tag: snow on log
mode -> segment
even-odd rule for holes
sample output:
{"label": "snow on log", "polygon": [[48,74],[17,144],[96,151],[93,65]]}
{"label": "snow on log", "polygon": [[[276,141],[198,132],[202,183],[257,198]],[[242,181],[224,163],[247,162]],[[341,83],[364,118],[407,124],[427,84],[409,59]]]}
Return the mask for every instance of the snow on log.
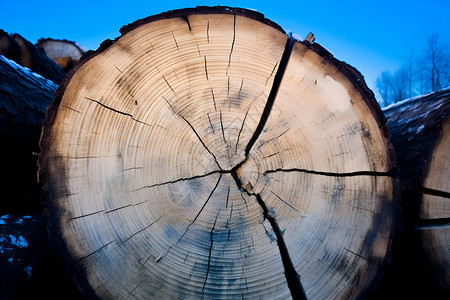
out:
{"label": "snow on log", "polygon": [[121,28],[122,37],[104,42],[99,50],[84,56],[59,88],[45,119],[39,159],[40,175],[52,221],[50,228],[54,247],[66,262],[86,296],[105,298],[240,298],[355,299],[373,285],[388,256],[394,213],[393,180],[390,175],[394,158],[382,112],[358,71],[335,58],[318,44],[307,41],[299,42],[286,35],[279,26],[255,11],[224,7],[199,7],[168,12],[140,20]]}
{"label": "snow on log", "polygon": [[66,72],[50,58],[45,53],[45,52],[38,48],[30,42],[18,34],[14,34],[11,36],[2,30],[0,32],[0,55],[2,55],[9,59],[13,60],[22,66],[30,69],[46,78],[50,79],[56,84],[60,84]]}
{"label": "snow on log", "polygon": [[57,86],[51,81],[16,63],[0,55],[0,133],[3,146],[0,151],[0,156],[2,160],[2,169],[5,175],[1,181],[1,188],[7,195],[14,195],[14,202],[6,198],[0,202],[0,208],[29,209],[39,205],[39,190],[36,179],[36,166],[37,158],[32,152],[39,153],[39,140],[42,124],[48,104],[50,104]]}
{"label": "snow on log", "polygon": [[425,260],[441,286],[450,291],[450,151],[450,87],[443,90],[405,100],[384,109],[388,122],[392,142],[396,151],[398,162],[398,174],[403,186],[402,197],[402,205],[404,209],[405,225],[417,232],[420,238],[418,242],[425,252]]}

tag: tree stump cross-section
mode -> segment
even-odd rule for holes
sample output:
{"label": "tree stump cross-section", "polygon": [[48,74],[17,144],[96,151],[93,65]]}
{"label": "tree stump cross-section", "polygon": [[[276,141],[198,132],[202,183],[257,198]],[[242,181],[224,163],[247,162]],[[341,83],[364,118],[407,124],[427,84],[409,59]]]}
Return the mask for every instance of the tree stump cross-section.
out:
{"label": "tree stump cross-section", "polygon": [[40,176],[51,218],[51,232],[54,245],[69,266],[82,290],[89,296],[103,298],[230,298],[255,297],[275,299],[346,299],[358,297],[371,286],[388,254],[394,210],[393,181],[389,174],[394,162],[383,115],[357,71],[336,59],[318,44],[297,41],[287,36],[280,27],[256,12],[229,7],[198,7],[168,12],[137,21],[121,29],[122,36],[114,41],[105,42],[99,50],[87,54],[65,79],[48,110],[41,139]]}

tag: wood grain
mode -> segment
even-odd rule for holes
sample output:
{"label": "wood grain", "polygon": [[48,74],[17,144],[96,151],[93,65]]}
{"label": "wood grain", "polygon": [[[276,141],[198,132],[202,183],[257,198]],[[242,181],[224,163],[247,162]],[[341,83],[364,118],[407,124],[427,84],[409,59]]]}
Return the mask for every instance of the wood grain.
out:
{"label": "wood grain", "polygon": [[56,247],[74,272],[86,295],[102,298],[198,298],[337,299],[355,298],[365,292],[373,283],[387,257],[394,211],[393,181],[388,172],[392,169],[393,158],[381,112],[358,72],[335,59],[321,47],[307,42],[295,42],[276,25],[254,11],[221,7],[198,8],[170,12],[140,20],[122,29],[122,36],[114,41],[104,43],[101,49],[86,56],[66,78],[47,114],[41,141],[40,178],[46,193],[46,202],[53,215],[53,236],[63,238]]}

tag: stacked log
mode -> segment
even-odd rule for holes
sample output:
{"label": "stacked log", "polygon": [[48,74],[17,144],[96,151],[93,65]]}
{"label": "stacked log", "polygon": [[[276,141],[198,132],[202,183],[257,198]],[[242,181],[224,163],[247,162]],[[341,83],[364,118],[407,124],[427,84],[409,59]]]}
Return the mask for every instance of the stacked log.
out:
{"label": "stacked log", "polygon": [[5,199],[1,200],[0,208],[9,212],[31,209],[39,207],[39,187],[37,183],[36,173],[37,153],[39,153],[39,140],[42,124],[48,104],[52,101],[54,92],[57,87],[53,82],[27,69],[0,55],[0,134],[3,146],[0,151],[3,171],[7,174],[0,182],[2,190],[8,195],[14,195],[15,200]]}
{"label": "stacked log", "polygon": [[44,77],[49,79],[59,86],[66,72],[42,51],[30,42],[18,34],[13,34],[12,36],[0,29],[0,55],[2,55],[9,59],[13,60],[21,66],[28,68]]}
{"label": "stacked log", "polygon": [[45,202],[51,213],[51,234],[54,247],[68,266],[86,296],[103,298],[238,298],[351,299],[362,296],[373,286],[388,258],[395,212],[394,181],[390,174],[395,160],[382,112],[358,71],[335,58],[321,46],[308,40],[299,42],[286,35],[281,28],[257,12],[229,7],[198,7],[169,12],[139,20],[121,29],[122,36],[114,41],[105,42],[99,50],[86,56],[70,73],[58,90],[45,119],[40,145],[39,167]]}
{"label": "stacked log", "polygon": [[391,140],[395,148],[398,160],[398,176],[402,184],[402,205],[406,230],[411,232],[408,249],[402,255],[417,252],[414,264],[427,267],[424,270],[432,273],[437,283],[446,291],[450,293],[450,155],[448,150],[450,146],[450,88],[399,102],[384,109],[390,131]]}
{"label": "stacked log", "polygon": [[40,48],[52,59],[61,67],[67,72],[78,62],[85,52],[78,44],[72,41],[47,38],[45,39],[40,39],[36,45],[36,46]]}

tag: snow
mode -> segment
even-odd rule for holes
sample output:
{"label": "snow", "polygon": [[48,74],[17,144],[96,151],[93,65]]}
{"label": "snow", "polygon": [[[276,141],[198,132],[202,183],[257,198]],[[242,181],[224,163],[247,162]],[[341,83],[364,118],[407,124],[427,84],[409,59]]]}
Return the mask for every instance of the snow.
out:
{"label": "snow", "polygon": [[7,223],[2,219],[0,219],[0,225],[4,225]]}
{"label": "snow", "polygon": [[422,125],[418,127],[416,131],[416,134],[420,133],[424,128],[426,126]]}
{"label": "snow", "polygon": [[59,86],[49,79],[46,78],[26,67],[24,67],[20,65],[14,61],[9,59],[2,55],[0,55],[0,61],[3,61],[18,72],[20,74],[24,74],[22,73],[33,75],[37,80],[41,81],[45,81],[47,82],[49,86],[53,86],[55,89]]}
{"label": "snow", "polygon": [[19,219],[15,222],[14,223],[21,225],[23,225],[23,219]]}
{"label": "snow", "polygon": [[28,244],[23,236],[20,236],[17,238],[10,234],[9,237],[11,241],[10,244],[18,247],[21,248],[28,247]]}
{"label": "snow", "polygon": [[299,41],[303,40],[302,39],[300,35],[296,33],[293,33],[292,36],[293,38]]}
{"label": "snow", "polygon": [[421,98],[423,98],[433,94],[433,93],[445,91],[447,90],[450,91],[450,87],[448,87],[441,90],[435,92],[431,92],[426,94],[417,96],[407,99],[391,104],[381,109],[384,111],[390,110],[390,109],[401,106],[410,102],[413,102]]}
{"label": "snow", "polygon": [[27,274],[28,275],[28,279],[30,279],[32,271],[32,267],[30,266],[28,266],[24,268],[24,270]]}
{"label": "snow", "polygon": [[8,219],[9,218],[9,214],[1,216],[0,217],[1,220]]}

